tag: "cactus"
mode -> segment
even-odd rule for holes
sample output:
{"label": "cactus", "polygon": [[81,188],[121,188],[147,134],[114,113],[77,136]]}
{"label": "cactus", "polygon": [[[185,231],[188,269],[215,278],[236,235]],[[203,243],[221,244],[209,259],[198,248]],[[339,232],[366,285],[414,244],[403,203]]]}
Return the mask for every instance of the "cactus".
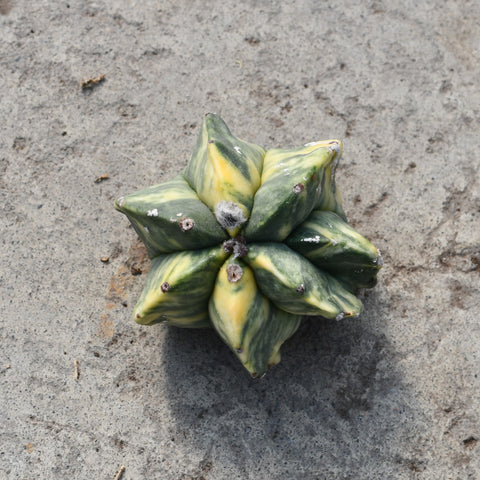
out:
{"label": "cactus", "polygon": [[207,114],[192,156],[184,172],[167,182],[118,199],[114,206],[127,216],[146,247],[152,263],[145,287],[133,312],[134,320],[143,325],[162,323],[182,327],[213,327],[253,377],[261,376],[280,360],[280,346],[298,330],[302,316],[318,316],[338,320],[359,315],[363,305],[355,295],[359,288],[372,288],[383,262],[379,251],[347,223],[335,181],[335,171],[342,152],[341,141],[333,140],[311,143],[297,149],[267,150],[236,138],[217,114]]}

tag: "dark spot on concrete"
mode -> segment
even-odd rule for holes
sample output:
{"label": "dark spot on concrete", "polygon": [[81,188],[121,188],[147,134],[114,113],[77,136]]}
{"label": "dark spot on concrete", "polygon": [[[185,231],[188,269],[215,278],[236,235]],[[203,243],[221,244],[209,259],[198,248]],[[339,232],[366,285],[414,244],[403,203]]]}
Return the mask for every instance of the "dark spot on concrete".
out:
{"label": "dark spot on concrete", "polygon": [[12,7],[12,2],[9,0],[0,0],[0,13],[1,15],[5,15],[8,14]]}
{"label": "dark spot on concrete", "polygon": [[24,137],[16,137],[12,145],[12,148],[18,152],[22,150],[26,147],[27,143],[27,139]]}
{"label": "dark spot on concrete", "polygon": [[260,43],[260,39],[256,37],[252,36],[246,36],[244,40],[252,46],[256,46]]}
{"label": "dark spot on concrete", "polygon": [[441,85],[439,89],[439,92],[443,94],[448,92],[452,90],[453,85],[452,84],[449,80],[443,80]]}
{"label": "dark spot on concrete", "polygon": [[364,215],[369,216],[373,215],[378,209],[381,204],[388,196],[388,192],[383,192],[378,200],[367,207],[364,212]]}
{"label": "dark spot on concrete", "polygon": [[351,136],[356,124],[356,123],[355,119],[350,119],[346,121],[345,137],[349,137]]}
{"label": "dark spot on concrete", "polygon": [[130,270],[131,274],[135,276],[138,275],[142,274],[142,269],[137,265],[139,264],[134,263],[130,266]]}
{"label": "dark spot on concrete", "polygon": [[410,470],[414,472],[419,472],[423,471],[424,468],[422,468],[421,463],[422,462],[416,461],[418,460],[408,461],[407,465]]}
{"label": "dark spot on concrete", "polygon": [[282,107],[281,105],[280,112],[281,114],[290,112],[292,108],[292,103],[291,105],[290,101],[287,101]]}
{"label": "dark spot on concrete", "polygon": [[478,443],[478,439],[477,438],[473,436],[470,436],[463,440],[464,447],[468,447],[472,448]]}

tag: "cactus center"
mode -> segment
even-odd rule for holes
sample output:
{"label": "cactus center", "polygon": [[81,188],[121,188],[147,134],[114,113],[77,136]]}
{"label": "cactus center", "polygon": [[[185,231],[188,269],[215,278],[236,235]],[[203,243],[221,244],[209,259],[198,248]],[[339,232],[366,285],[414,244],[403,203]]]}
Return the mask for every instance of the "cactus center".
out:
{"label": "cactus center", "polygon": [[248,252],[248,248],[245,237],[240,235],[234,238],[230,238],[222,243],[225,252],[229,253],[233,253],[234,258],[241,258],[246,256]]}

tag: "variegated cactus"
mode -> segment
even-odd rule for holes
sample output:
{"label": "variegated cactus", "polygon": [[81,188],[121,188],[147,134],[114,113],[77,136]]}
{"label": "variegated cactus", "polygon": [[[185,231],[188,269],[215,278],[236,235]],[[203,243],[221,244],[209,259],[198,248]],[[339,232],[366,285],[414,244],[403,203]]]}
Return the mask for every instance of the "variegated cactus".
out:
{"label": "variegated cactus", "polygon": [[162,323],[183,327],[213,327],[254,378],[263,375],[269,367],[280,362],[280,346],[298,329],[302,316],[318,316],[338,320],[359,315],[363,306],[355,294],[358,289],[374,287],[382,261],[379,251],[346,222],[340,195],[335,184],[335,170],[342,152],[342,144],[336,140],[311,143],[297,149],[264,149],[236,138],[217,114],[207,114],[194,151],[185,171],[170,181],[118,199],[114,206],[127,216],[148,250],[152,263],[146,284],[134,311],[135,321],[147,325]]}

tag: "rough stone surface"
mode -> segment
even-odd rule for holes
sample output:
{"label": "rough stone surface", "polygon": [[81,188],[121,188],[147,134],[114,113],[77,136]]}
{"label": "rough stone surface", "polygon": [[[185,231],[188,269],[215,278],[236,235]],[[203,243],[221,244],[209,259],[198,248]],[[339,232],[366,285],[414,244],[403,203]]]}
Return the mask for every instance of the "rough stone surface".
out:
{"label": "rough stone surface", "polygon": [[[338,2],[300,1],[105,1],[0,0],[0,479],[113,479],[122,464],[126,467],[123,479],[205,480],[228,479],[379,479],[463,480],[480,478],[480,182],[479,178],[480,124],[480,2],[451,0]],[[385,262],[378,286],[366,295],[364,312],[359,320],[334,322],[310,318],[283,348],[283,361],[262,380],[251,380],[214,332],[138,326],[131,319],[131,309],[141,290],[149,262],[124,217],[112,209],[113,198],[173,177],[188,161],[204,112],[219,112],[237,136],[270,148],[338,137],[344,140],[344,156],[337,176],[350,222],[383,251]],[[81,81],[106,76],[93,85]]]}

